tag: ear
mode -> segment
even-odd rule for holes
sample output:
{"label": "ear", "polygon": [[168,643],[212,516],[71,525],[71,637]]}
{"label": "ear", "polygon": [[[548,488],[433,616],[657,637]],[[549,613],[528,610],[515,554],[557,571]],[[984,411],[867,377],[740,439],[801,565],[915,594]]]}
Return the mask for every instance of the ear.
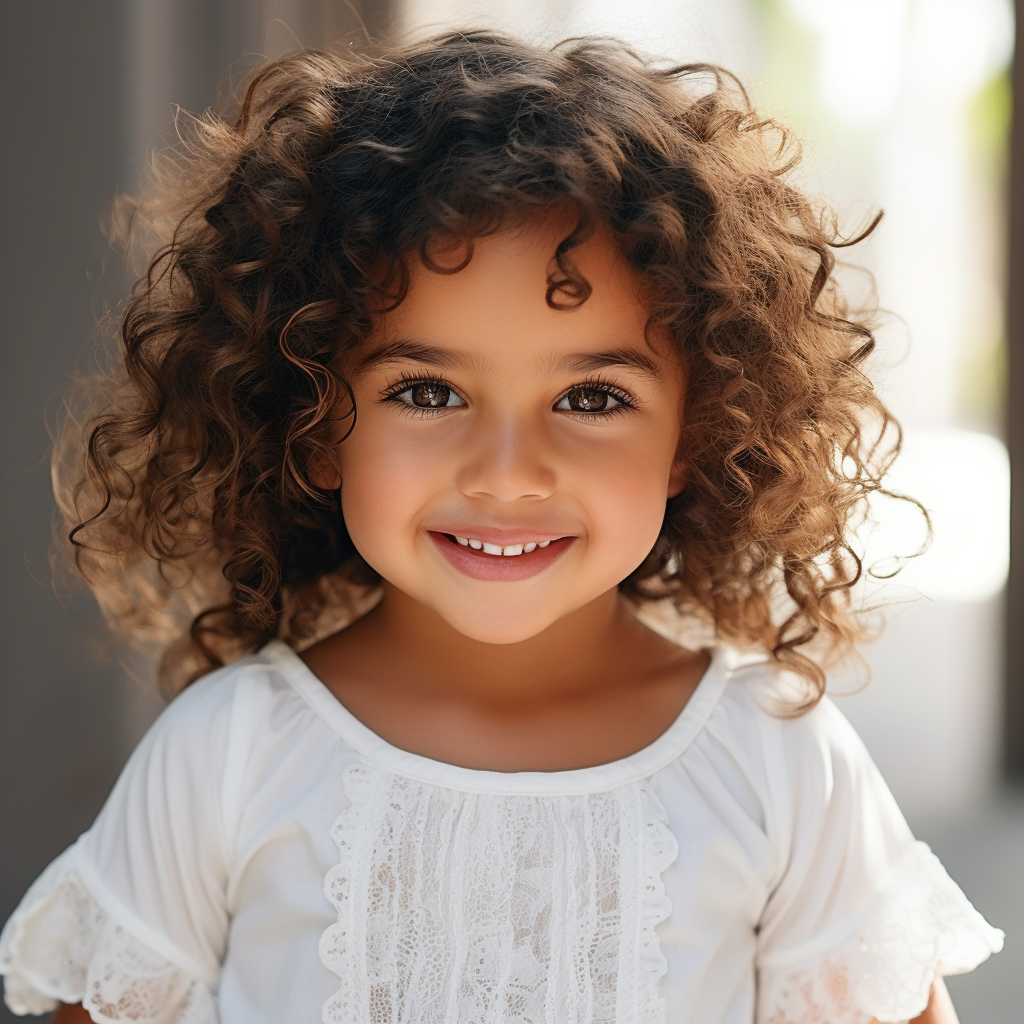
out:
{"label": "ear", "polygon": [[340,471],[334,459],[326,452],[322,452],[313,458],[310,462],[308,469],[309,480],[317,488],[330,491],[337,490],[341,485],[341,476]]}
{"label": "ear", "polygon": [[688,481],[688,473],[686,464],[682,460],[677,458],[673,463],[668,483],[668,488],[666,497],[669,499],[675,497],[682,492]]}

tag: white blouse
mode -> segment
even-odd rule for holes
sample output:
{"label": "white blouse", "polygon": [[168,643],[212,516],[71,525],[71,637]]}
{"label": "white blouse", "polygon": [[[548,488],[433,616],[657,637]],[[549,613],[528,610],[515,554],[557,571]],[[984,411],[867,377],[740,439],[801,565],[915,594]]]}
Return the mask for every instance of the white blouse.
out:
{"label": "white blouse", "polygon": [[15,1013],[41,1013],[60,1002],[83,1002],[95,1021],[158,1024],[519,1024],[859,1024],[908,1020],[924,1010],[933,976],[970,970],[1003,944],[923,844],[916,842],[858,737],[830,700],[798,719],[776,718],[764,706],[787,682],[785,673],[722,648],[675,723],[652,745],[615,763],[574,771],[502,773],[454,767],[392,747],[349,714],[288,647],[275,641],[258,653],[201,679],[172,702],[136,749],[94,825],[39,877],[1,933],[0,956],[8,1004]]}

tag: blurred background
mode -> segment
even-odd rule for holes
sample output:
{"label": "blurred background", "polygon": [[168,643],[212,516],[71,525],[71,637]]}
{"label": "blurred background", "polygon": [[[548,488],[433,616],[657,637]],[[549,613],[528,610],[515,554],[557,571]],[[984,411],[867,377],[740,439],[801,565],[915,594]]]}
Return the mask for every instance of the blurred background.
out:
{"label": "blurred background", "polygon": [[[54,409],[71,374],[88,360],[95,325],[128,284],[100,235],[100,216],[116,191],[138,187],[147,155],[173,132],[174,103],[198,111],[224,99],[260,58],[345,36],[405,37],[451,26],[497,27],[543,42],[578,33],[611,33],[673,60],[712,60],[740,74],[760,111],[790,123],[805,146],[802,182],[835,205],[844,233],[853,236],[882,207],[886,217],[872,237],[845,257],[876,275],[883,317],[875,375],[907,433],[893,485],[919,497],[932,513],[935,542],[892,583],[868,583],[861,599],[888,607],[879,640],[866,652],[870,673],[840,672],[829,684],[867,743],[919,836],[929,841],[978,908],[1008,935],[1005,952],[950,986],[963,1024],[1019,1024],[1024,998],[1024,646],[1024,558],[1009,560],[1011,533],[1024,551],[1024,493],[1011,504],[1010,453],[1024,465],[1024,317],[1012,287],[1024,272],[1024,130],[1012,131],[1014,8],[1008,0],[406,0],[7,0],[0,40],[4,98],[2,340],[2,624],[6,667],[0,693],[0,920],[5,919],[31,879],[91,821],[129,751],[160,707],[143,680],[130,678],[108,649],[99,617],[88,594],[54,594],[46,559],[52,513],[44,409]],[[861,538],[869,559],[916,549],[924,538],[916,518],[880,504]],[[868,280],[853,269],[844,272],[854,294],[866,295]]]}

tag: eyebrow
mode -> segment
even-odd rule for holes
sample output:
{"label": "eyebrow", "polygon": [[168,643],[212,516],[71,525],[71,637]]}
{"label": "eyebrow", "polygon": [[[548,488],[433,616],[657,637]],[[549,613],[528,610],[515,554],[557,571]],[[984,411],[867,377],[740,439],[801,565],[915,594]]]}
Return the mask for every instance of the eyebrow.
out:
{"label": "eyebrow", "polygon": [[[433,346],[410,340],[395,340],[368,353],[359,361],[356,370],[360,372],[382,363],[405,359],[446,369],[467,367],[472,360],[466,353]],[[591,353],[576,353],[567,355],[555,362],[555,369],[562,372],[591,372],[615,366],[629,367],[654,380],[660,379],[660,372],[656,363],[643,352],[632,348],[617,348]]]}
{"label": "eyebrow", "polygon": [[396,340],[367,353],[359,362],[356,369],[360,372],[382,363],[405,359],[446,369],[466,367],[470,361],[466,354],[448,349],[440,348],[409,340]]}
{"label": "eyebrow", "polygon": [[660,379],[660,372],[656,363],[641,351],[630,348],[617,348],[594,353],[584,353],[568,355],[559,360],[556,365],[557,369],[578,372],[590,372],[616,366],[625,366],[638,371],[642,374],[655,380]]}

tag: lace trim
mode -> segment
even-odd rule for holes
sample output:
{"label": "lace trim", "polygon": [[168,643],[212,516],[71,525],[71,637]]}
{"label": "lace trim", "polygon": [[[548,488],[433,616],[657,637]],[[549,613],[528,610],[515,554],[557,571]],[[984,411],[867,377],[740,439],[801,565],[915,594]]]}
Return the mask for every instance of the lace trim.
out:
{"label": "lace trim", "polygon": [[477,794],[421,782],[361,760],[345,772],[344,785],[351,807],[340,815],[332,831],[341,858],[325,880],[325,892],[338,912],[338,921],[324,932],[320,945],[321,961],[340,978],[338,990],[323,1004],[325,1024],[430,1024],[519,1021],[534,1024],[653,1024],[665,1020],[659,985],[667,967],[654,929],[671,911],[661,876],[678,852],[662,807],[643,781],[607,792],[575,796]]}
{"label": "lace trim", "polygon": [[70,849],[53,862],[31,887],[0,935],[0,974],[5,975],[5,1002],[15,1015],[48,1013],[60,1003],[82,1003],[94,1021],[110,1024],[132,1020],[141,1024],[218,1024],[218,1013],[209,988],[157,954],[111,919],[89,893],[73,866]]}
{"label": "lace trim", "polygon": [[869,1024],[872,1019],[903,1024],[925,1011],[934,977],[968,972],[1003,946],[1003,933],[991,927],[977,912],[924,843],[916,843],[885,900],[854,935],[819,956],[788,968],[762,969],[759,978],[759,1024]]}

